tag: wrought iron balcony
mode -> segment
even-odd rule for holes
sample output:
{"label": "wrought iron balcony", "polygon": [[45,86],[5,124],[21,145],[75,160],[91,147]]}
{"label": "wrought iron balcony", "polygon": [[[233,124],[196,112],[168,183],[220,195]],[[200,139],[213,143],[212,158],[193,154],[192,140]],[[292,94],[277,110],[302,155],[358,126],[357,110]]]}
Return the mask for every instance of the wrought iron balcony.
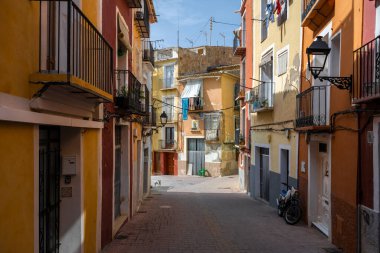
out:
{"label": "wrought iron balcony", "polygon": [[145,118],[144,116],[144,120],[143,124],[146,126],[156,127],[157,125],[157,114],[156,110],[153,106],[149,106],[149,108],[147,112]]}
{"label": "wrought iron balcony", "polygon": [[176,114],[170,109],[163,109],[163,112],[164,110],[167,116],[167,121],[168,123],[172,123],[176,121],[177,120],[176,118]]}
{"label": "wrought iron balcony", "polygon": [[354,61],[353,84],[353,88],[352,92],[353,96],[353,103],[359,103],[368,102],[380,98],[380,35],[373,40],[364,45],[358,49],[354,51]]}
{"label": "wrought iron balcony", "polygon": [[177,82],[175,78],[163,78],[158,80],[159,81],[158,86],[161,89],[177,89]]}
{"label": "wrought iron balcony", "polygon": [[142,85],[137,79],[130,71],[126,70],[116,70],[116,81],[118,89],[114,98],[118,113],[125,115],[137,114],[138,115],[146,115],[146,111],[149,106],[149,92],[146,87],[146,85]]}
{"label": "wrought iron balcony", "polygon": [[164,150],[175,150],[177,147],[177,142],[173,139],[168,139],[164,140],[159,140],[159,147]]}
{"label": "wrought iron balcony", "polygon": [[335,2],[335,0],[303,0],[302,21],[302,27],[308,27],[314,31],[317,29],[326,22],[326,18],[330,15],[334,8]]}
{"label": "wrought iron balcony", "polygon": [[297,107],[296,128],[315,127],[322,127],[327,125],[327,121],[328,117],[327,110],[328,103],[327,98],[327,91],[326,86],[312,86],[312,87],[304,91],[296,96],[297,103]]}
{"label": "wrought iron balcony", "polygon": [[192,97],[194,98],[189,98],[189,109],[187,110],[191,111],[194,111],[203,110],[203,98],[199,97]]}
{"label": "wrought iron balcony", "polygon": [[245,46],[243,46],[240,39],[236,36],[235,35],[233,42],[233,52],[235,56],[244,56],[246,52],[246,50]]}
{"label": "wrought iron balcony", "polygon": [[152,44],[150,41],[143,41],[143,61],[148,62],[150,62],[154,67],[154,52]]}
{"label": "wrought iron balcony", "polygon": [[71,0],[59,1],[60,0],[41,1],[39,8],[40,14],[39,23],[40,27],[39,50],[39,69],[38,73],[32,74],[29,79],[33,83],[38,83],[47,84],[56,89],[73,94],[81,94],[86,98],[96,101],[112,101],[113,73],[113,52],[112,48],[93,24],[89,20],[75,3]]}
{"label": "wrought iron balcony", "polygon": [[137,29],[139,33],[142,38],[149,38],[150,34],[150,29],[149,14],[149,10],[147,5],[146,0],[144,0],[143,8],[142,8],[135,13],[135,22],[137,26]]}
{"label": "wrought iron balcony", "polygon": [[268,110],[272,110],[273,109],[274,101],[274,83],[272,82],[264,82],[259,85],[254,87],[251,92],[251,96],[250,99],[252,101],[253,111],[256,112]]}
{"label": "wrought iron balcony", "polygon": [[234,115],[235,131],[235,145],[239,146],[237,145],[239,145],[240,129],[240,117],[236,115],[235,117]]}
{"label": "wrought iron balcony", "polygon": [[141,0],[126,0],[127,4],[129,8],[140,8],[142,7],[141,2]]}

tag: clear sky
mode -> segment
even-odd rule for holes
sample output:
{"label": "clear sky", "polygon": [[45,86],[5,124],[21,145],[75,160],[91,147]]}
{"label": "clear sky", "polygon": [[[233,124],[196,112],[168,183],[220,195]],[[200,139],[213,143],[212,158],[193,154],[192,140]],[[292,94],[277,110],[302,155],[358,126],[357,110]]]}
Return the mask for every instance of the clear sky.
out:
{"label": "clear sky", "polygon": [[[177,46],[177,32],[179,23],[179,43],[181,47],[191,47],[191,43],[187,39],[192,40],[195,46],[206,45],[206,32],[208,46],[210,42],[210,16],[214,19],[212,35],[212,45],[224,45],[224,39],[222,33],[225,37],[225,46],[232,46],[233,36],[233,30],[239,27],[240,21],[240,15],[234,12],[240,8],[241,0],[154,0],[155,9],[158,16],[158,23],[151,25],[151,41],[163,39],[164,41],[156,45],[160,48],[172,46]],[[222,22],[236,25],[229,25],[217,23],[216,22]]]}

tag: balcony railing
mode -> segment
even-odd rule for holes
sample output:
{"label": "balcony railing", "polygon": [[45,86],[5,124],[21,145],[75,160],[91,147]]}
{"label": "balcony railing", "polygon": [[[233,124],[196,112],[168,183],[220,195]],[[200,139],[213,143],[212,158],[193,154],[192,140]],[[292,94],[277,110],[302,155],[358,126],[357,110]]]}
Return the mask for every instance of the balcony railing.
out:
{"label": "balcony railing", "polygon": [[208,141],[219,141],[220,139],[220,129],[209,129],[205,131],[205,140]]}
{"label": "balcony railing", "polygon": [[157,114],[155,108],[153,106],[149,106],[148,110],[147,111],[146,116],[144,118],[144,122],[143,122],[145,126],[157,126],[156,117]]}
{"label": "balcony railing", "polygon": [[143,8],[142,8],[138,11],[136,11],[135,16],[135,20],[137,27],[137,29],[139,33],[142,38],[149,38],[150,34],[150,29],[149,14],[149,10],[147,6],[146,0],[144,0]]}
{"label": "balcony railing", "polygon": [[373,40],[364,45],[360,48],[354,51],[354,62],[353,85],[353,102],[358,103],[380,98],[380,35]]}
{"label": "balcony railing", "polygon": [[194,98],[189,98],[189,109],[187,110],[192,111],[203,110],[203,98],[199,97],[192,97]]}
{"label": "balcony railing", "polygon": [[167,121],[168,123],[175,122],[176,118],[175,116],[176,116],[174,112],[175,111],[170,110],[169,112],[166,108],[166,111],[164,108],[163,112],[164,110],[167,116]]}
{"label": "balcony railing", "polygon": [[147,106],[147,103],[149,107],[149,91],[146,95],[147,88],[146,90],[146,85],[142,85],[137,79],[130,71],[126,70],[116,70],[116,80],[118,89],[116,93],[115,104],[120,111],[125,114],[134,114],[145,115]]}
{"label": "balcony railing", "polygon": [[159,83],[158,85],[160,89],[177,89],[177,86],[176,79],[172,78],[162,78],[164,79],[159,79]]}
{"label": "balcony railing", "polygon": [[274,104],[274,83],[272,82],[264,82],[259,85],[254,87],[251,92],[251,98],[253,109],[255,112],[272,109]]}
{"label": "balcony railing", "polygon": [[312,87],[304,91],[296,96],[297,104],[297,111],[296,126],[297,128],[327,126],[327,104],[328,106],[327,99],[327,91],[326,86],[312,86]]}
{"label": "balcony railing", "polygon": [[246,51],[246,50],[245,46],[242,46],[241,43],[240,39],[236,36],[235,35],[233,42],[233,52],[235,56],[244,56]]}
{"label": "balcony railing", "polygon": [[173,139],[168,139],[164,140],[159,140],[159,147],[161,147],[161,149],[172,150],[176,149],[177,145],[176,141]]}
{"label": "balcony railing", "polygon": [[154,52],[152,44],[150,41],[143,41],[143,61],[150,62],[154,67]]}
{"label": "balcony railing", "polygon": [[140,8],[142,7],[141,2],[141,0],[126,0],[127,4],[129,8]]}
{"label": "balcony railing", "polygon": [[[112,48],[93,24],[89,20],[75,3],[71,0],[53,0],[45,1],[41,0],[39,8],[40,14],[39,21],[40,29],[39,52],[39,74],[32,75],[31,82],[36,82],[56,84],[68,84],[83,91],[108,100],[112,100],[113,72],[113,52]],[[46,75],[56,75],[53,79]]]}

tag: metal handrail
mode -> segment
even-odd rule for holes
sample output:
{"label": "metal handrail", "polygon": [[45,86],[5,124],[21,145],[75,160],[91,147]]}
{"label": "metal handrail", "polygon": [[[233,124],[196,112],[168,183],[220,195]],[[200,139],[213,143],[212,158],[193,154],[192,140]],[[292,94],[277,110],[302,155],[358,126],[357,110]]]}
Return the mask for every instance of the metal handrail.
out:
{"label": "metal handrail", "polygon": [[113,51],[111,46],[75,3],[71,0],[40,0],[40,16],[39,23],[40,27],[39,50],[39,73],[67,74],[69,76],[74,76],[108,93],[112,94],[113,78]]}
{"label": "metal handrail", "polygon": [[369,99],[373,98],[380,97],[380,36],[377,37],[357,49],[353,53],[354,60],[353,75],[353,86],[352,95],[354,101],[361,99]]}
{"label": "metal handrail", "polygon": [[296,127],[324,126],[326,126],[328,117],[327,112],[327,86],[313,86],[308,89],[302,92],[296,96],[297,104],[297,110]]}

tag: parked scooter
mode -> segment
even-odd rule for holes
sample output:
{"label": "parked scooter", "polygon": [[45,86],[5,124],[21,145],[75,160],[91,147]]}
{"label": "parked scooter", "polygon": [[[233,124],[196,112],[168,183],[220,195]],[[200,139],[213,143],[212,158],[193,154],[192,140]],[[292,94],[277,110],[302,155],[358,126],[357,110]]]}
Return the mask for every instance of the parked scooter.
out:
{"label": "parked scooter", "polygon": [[299,194],[298,190],[293,187],[289,187],[289,185],[282,183],[283,185],[287,186],[288,190],[287,191],[283,190],[282,191],[277,199],[278,214],[280,217],[284,217],[285,220],[287,224],[293,225],[297,223],[298,223],[301,218],[302,214],[302,211],[300,205]]}

